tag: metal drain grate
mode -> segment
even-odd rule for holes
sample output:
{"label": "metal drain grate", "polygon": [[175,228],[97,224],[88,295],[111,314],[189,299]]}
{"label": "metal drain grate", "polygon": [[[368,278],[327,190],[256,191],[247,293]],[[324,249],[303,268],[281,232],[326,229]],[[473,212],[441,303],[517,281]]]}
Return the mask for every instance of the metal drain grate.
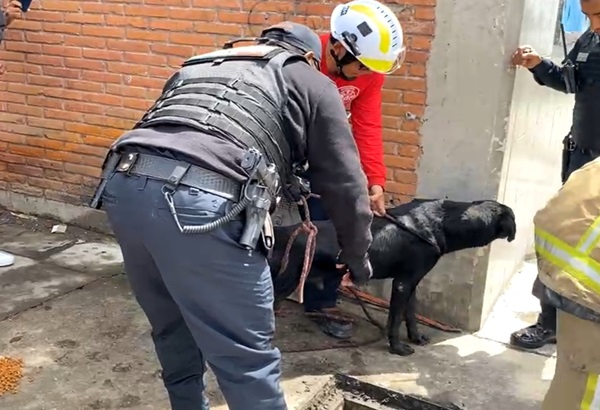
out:
{"label": "metal drain grate", "polygon": [[435,403],[426,399],[394,391],[341,374],[337,374],[316,396],[309,404],[301,410],[465,410],[454,404],[447,404]]}

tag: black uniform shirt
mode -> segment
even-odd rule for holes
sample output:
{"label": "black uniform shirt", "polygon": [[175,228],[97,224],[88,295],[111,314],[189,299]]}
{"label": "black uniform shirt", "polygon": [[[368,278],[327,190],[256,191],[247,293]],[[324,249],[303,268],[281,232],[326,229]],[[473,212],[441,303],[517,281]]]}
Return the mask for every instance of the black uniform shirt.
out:
{"label": "black uniform shirt", "polygon": [[[575,95],[575,104],[573,112],[573,120],[571,134],[576,145],[583,149],[600,150],[600,42],[599,35],[588,29],[578,40],[568,56],[571,61],[577,66],[577,77],[578,89]],[[548,59],[543,59],[542,63],[531,70],[536,80],[539,84],[547,86],[559,91],[566,92],[566,87],[563,75],[563,69]]]}

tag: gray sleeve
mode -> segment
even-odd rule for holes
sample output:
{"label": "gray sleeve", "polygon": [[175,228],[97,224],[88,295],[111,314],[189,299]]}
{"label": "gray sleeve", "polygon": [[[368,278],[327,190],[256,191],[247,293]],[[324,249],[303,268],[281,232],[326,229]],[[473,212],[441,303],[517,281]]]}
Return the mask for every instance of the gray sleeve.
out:
{"label": "gray sleeve", "polygon": [[341,259],[355,275],[364,277],[369,269],[367,252],[372,240],[370,228],[373,216],[370,209],[366,177],[362,169],[358,152],[338,90],[333,83],[328,81],[322,89],[319,100],[313,105],[310,122],[307,126],[307,155],[313,192],[320,195],[323,206],[335,226],[342,251]]}

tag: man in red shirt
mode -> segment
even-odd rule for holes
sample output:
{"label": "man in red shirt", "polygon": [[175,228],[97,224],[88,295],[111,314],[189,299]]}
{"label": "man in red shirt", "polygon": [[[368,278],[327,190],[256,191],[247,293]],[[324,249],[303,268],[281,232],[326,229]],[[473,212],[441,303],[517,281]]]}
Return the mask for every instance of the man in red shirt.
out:
{"label": "man in red shirt", "polygon": [[[374,0],[355,0],[336,7],[331,16],[331,33],[321,36],[323,57],[320,70],[331,79],[337,86],[347,111],[360,157],[362,168],[367,177],[370,194],[371,208],[374,214],[380,216],[385,215],[384,189],[386,178],[386,169],[383,156],[382,123],[381,113],[382,91],[385,75],[397,70],[403,62],[405,51],[402,28],[398,20],[389,8]],[[304,307],[306,312],[315,319],[325,333],[343,340],[352,336],[352,323],[337,310],[337,292],[342,279],[336,276],[324,280],[323,284],[306,283]],[[311,198],[308,202],[312,220],[324,220],[329,219],[318,199]]]}

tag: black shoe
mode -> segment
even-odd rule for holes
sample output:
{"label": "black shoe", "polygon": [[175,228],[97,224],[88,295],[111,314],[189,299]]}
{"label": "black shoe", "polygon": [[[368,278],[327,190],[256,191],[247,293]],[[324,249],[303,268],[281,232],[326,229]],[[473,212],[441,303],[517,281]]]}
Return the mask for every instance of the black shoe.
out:
{"label": "black shoe", "polygon": [[320,329],[326,334],[332,337],[343,340],[349,339],[352,337],[353,329],[353,324],[352,320],[342,313],[336,308],[332,308],[330,309],[325,309],[315,312],[306,312],[307,316],[317,323]]}
{"label": "black shoe", "polygon": [[539,324],[535,324],[526,328],[522,329],[511,334],[510,344],[517,347],[525,349],[537,349],[549,344],[556,344],[556,334],[554,330],[546,329]]}

